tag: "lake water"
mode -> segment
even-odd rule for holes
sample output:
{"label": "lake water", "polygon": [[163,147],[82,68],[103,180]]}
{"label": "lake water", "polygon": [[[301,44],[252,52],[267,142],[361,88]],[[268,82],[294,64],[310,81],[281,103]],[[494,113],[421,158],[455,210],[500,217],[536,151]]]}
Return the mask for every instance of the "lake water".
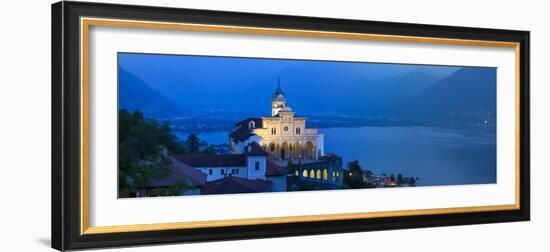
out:
{"label": "lake water", "polygon": [[325,152],[333,152],[343,157],[345,162],[358,160],[364,169],[370,170],[377,174],[383,173],[396,175],[400,173],[406,176],[419,177],[418,185],[440,185],[463,184],[496,183],[496,139],[494,135],[486,134],[472,134],[472,132],[431,127],[362,127],[360,128],[339,128],[319,129],[325,136]]}
{"label": "lake water", "polygon": [[[210,132],[206,133],[199,133],[198,136],[201,141],[205,141],[209,144],[227,144],[229,143],[228,136],[231,132]],[[184,132],[179,132],[178,130],[175,134],[178,138],[184,141],[187,139],[188,133]]]}
{"label": "lake water", "polygon": [[[417,185],[444,185],[467,184],[496,183],[496,139],[494,133],[485,133],[481,130],[471,131],[430,127],[359,127],[357,128],[333,128],[319,129],[319,132],[325,134],[325,153],[333,152],[343,157],[345,165],[348,161],[358,160],[363,168],[370,170],[375,174],[387,173],[388,177],[392,173],[396,176],[400,173],[407,177],[419,177]],[[210,144],[228,143],[227,132],[198,134],[201,140],[205,140]],[[178,137],[184,139],[186,135],[179,133]]]}

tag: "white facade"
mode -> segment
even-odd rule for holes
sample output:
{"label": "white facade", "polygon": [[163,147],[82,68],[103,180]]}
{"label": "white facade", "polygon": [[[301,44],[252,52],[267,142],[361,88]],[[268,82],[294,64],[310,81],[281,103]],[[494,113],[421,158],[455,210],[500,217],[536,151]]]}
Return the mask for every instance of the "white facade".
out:
{"label": "white facade", "polygon": [[265,156],[247,156],[245,166],[227,166],[205,167],[193,167],[207,175],[206,181],[212,181],[216,180],[221,179],[228,176],[233,176],[250,179],[261,179],[265,180],[266,178],[265,174],[267,169],[266,164],[267,161]]}
{"label": "white facade", "polygon": [[279,160],[300,159],[306,159],[315,160],[324,155],[324,138],[323,134],[318,134],[317,129],[305,128],[306,119],[297,117],[262,117],[263,128],[259,129],[254,129],[252,132],[262,140],[258,142],[269,154],[270,158]]}
{"label": "white facade", "polygon": [[207,175],[207,179],[206,180],[207,182],[215,180],[221,179],[227,176],[235,176],[243,178],[247,178],[248,176],[248,167],[244,166],[242,166],[237,167],[194,167]]}
{"label": "white facade", "polygon": [[[195,167],[195,169],[199,170],[207,175],[206,181],[208,182],[222,179],[228,176],[232,176],[254,180],[258,179],[272,181],[272,186],[269,191],[273,192],[286,191],[286,175],[274,176],[266,176],[267,166],[267,156],[247,156],[246,166],[236,166],[202,167]],[[186,195],[190,195],[198,192],[192,191],[185,191]]]}
{"label": "white facade", "polygon": [[247,178],[252,180],[257,179],[266,179],[265,173],[266,175],[266,156],[248,156],[247,159],[247,164],[248,176]]}
{"label": "white facade", "polygon": [[295,117],[291,108],[286,103],[286,98],[280,87],[279,83],[277,89],[273,95],[271,104],[272,110],[271,117],[252,118],[238,125],[236,131],[240,130],[244,127],[253,134],[245,139],[230,139],[231,152],[235,154],[242,153],[245,146],[253,141],[261,145],[269,154],[270,159],[279,160],[296,160],[300,159],[311,160],[315,160],[324,155],[324,135],[318,133],[317,129],[311,128],[306,128],[306,118],[302,117]]}

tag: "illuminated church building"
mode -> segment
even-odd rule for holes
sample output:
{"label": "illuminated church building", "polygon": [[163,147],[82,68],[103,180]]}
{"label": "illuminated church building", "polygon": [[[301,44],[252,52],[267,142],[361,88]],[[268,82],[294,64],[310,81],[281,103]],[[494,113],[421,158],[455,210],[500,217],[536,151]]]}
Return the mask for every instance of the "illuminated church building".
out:
{"label": "illuminated church building", "polygon": [[[166,191],[176,181],[183,179],[187,180],[194,186],[182,194],[209,194],[236,193],[292,191],[301,189],[298,182],[303,180],[312,181],[322,185],[323,189],[334,189],[341,188],[343,181],[342,158],[334,154],[324,155],[324,135],[318,133],[317,129],[306,128],[306,117],[294,117],[295,114],[286,102],[286,98],[278,82],[276,91],[272,94],[272,104],[271,117],[248,118],[235,124],[235,130],[229,134],[230,148],[230,154],[190,154],[174,155],[173,160],[176,171],[169,177],[153,181],[149,186],[148,190]],[[292,159],[293,165],[289,166]]]}
{"label": "illuminated church building", "polygon": [[280,82],[278,82],[276,91],[272,94],[271,109],[271,117],[248,118],[236,124],[236,129],[229,135],[232,154],[242,154],[245,146],[252,142],[256,142],[262,146],[269,154],[269,159],[278,161],[297,160],[309,161],[317,160],[324,155],[324,135],[318,133],[317,129],[311,128],[306,128],[306,118],[302,117],[295,117],[295,113],[287,103],[285,95],[281,89]]}

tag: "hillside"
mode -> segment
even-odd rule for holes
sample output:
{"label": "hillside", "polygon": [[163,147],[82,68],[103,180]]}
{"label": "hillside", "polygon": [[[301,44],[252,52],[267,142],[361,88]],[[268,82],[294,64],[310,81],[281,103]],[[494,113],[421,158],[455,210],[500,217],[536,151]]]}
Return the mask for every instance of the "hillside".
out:
{"label": "hillside", "polygon": [[127,71],[123,68],[119,66],[119,87],[118,85],[119,105],[119,109],[126,109],[131,111],[136,110],[142,111],[146,117],[159,118],[164,118],[183,115],[182,114],[186,111],[178,105],[168,99],[150,87],[141,79],[135,75]]}
{"label": "hillside", "polygon": [[403,118],[411,120],[456,121],[493,121],[496,115],[496,70],[493,68],[477,68],[465,67],[446,77],[440,80],[403,104],[399,114]]}

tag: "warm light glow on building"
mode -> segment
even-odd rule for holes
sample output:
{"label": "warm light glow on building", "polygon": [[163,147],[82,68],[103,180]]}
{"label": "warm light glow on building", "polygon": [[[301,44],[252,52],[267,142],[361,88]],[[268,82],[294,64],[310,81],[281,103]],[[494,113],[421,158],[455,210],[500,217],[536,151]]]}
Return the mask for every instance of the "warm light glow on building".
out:
{"label": "warm light glow on building", "polygon": [[287,103],[285,95],[281,89],[280,83],[278,82],[276,91],[272,94],[272,112],[271,117],[266,117],[250,118],[240,122],[230,136],[231,150],[232,154],[239,154],[243,153],[242,148],[254,140],[263,147],[268,153],[271,160],[318,160],[324,156],[324,135],[319,133],[316,128],[306,128],[306,118],[302,117],[295,117],[295,113]]}

